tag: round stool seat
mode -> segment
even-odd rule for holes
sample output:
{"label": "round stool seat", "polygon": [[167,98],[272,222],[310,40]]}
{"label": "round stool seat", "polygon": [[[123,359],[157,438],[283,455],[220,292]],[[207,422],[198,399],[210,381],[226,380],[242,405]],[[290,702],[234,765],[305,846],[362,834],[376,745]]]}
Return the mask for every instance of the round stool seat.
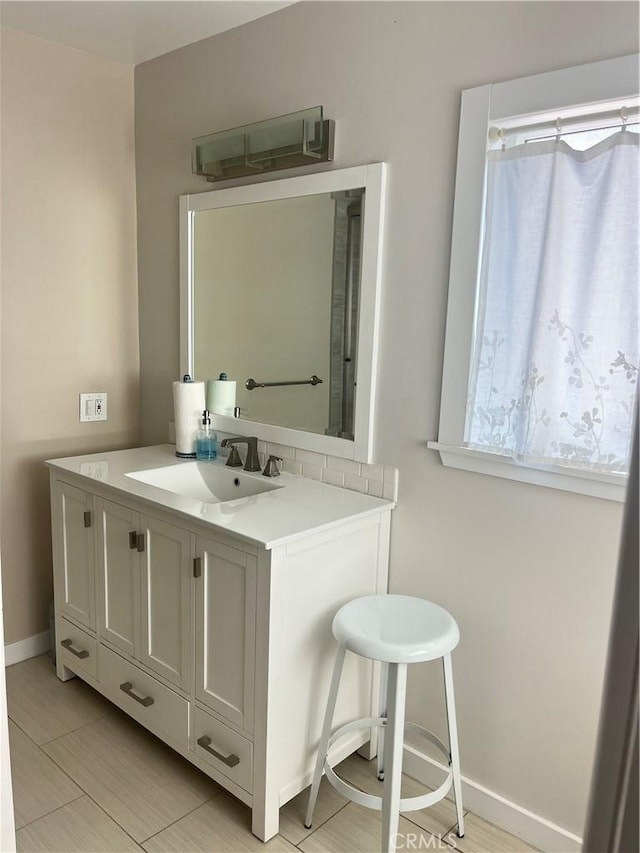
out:
{"label": "round stool seat", "polygon": [[[443,608],[426,600],[410,596],[382,594],[357,598],[341,607],[333,619],[332,630],[338,645],[304,824],[310,830],[323,770],[330,785],[351,801],[382,812],[382,853],[394,853],[398,848],[399,811],[410,811],[430,807],[444,798],[452,787],[454,791],[458,837],[464,837],[464,820],[451,654],[459,641],[459,631],[455,619]],[[404,719],[408,664],[442,659],[449,748],[432,732]],[[332,724],[347,651],[381,663],[378,714],[343,724],[332,733]],[[442,752],[448,761],[447,776],[436,790],[412,798],[401,798],[401,784],[404,735],[407,730],[426,738]],[[376,752],[378,780],[384,781],[382,796],[373,796],[354,787],[338,776],[332,768],[330,753],[335,754],[337,740],[362,728],[371,728],[370,750]]]}
{"label": "round stool seat", "polygon": [[456,621],[445,609],[431,602],[410,596],[385,594],[358,598],[344,605],[334,617],[332,631],[337,641],[356,654],[378,661],[390,663],[413,663],[434,660],[450,653],[459,643],[459,631]]}

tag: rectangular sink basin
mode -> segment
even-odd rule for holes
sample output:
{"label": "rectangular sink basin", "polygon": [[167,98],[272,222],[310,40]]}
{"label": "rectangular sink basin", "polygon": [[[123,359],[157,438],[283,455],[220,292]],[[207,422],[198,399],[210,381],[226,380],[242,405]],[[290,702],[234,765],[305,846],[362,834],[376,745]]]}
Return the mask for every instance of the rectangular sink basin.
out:
{"label": "rectangular sink basin", "polygon": [[127,473],[125,476],[178,495],[209,503],[219,503],[252,496],[282,487],[266,479],[260,479],[241,473],[236,469],[213,464],[206,462],[192,461],[158,468]]}

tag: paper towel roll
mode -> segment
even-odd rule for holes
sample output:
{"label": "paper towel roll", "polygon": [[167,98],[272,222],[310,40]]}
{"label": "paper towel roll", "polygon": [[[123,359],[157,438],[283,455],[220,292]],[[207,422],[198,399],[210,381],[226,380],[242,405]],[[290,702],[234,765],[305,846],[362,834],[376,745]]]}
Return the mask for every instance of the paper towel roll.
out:
{"label": "paper towel roll", "polygon": [[233,417],[236,404],[236,382],[223,379],[207,380],[207,406],[211,412],[222,415]]}
{"label": "paper towel roll", "polygon": [[196,458],[196,437],[201,421],[203,411],[206,407],[205,402],[205,382],[188,381],[184,380],[173,382],[174,413],[176,444],[176,453],[177,457]]}

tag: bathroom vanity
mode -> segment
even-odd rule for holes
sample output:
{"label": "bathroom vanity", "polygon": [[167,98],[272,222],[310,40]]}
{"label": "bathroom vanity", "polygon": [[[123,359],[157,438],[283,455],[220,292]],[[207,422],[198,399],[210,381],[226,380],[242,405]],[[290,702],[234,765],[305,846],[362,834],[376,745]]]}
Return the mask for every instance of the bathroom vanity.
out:
{"label": "bathroom vanity", "polygon": [[[278,832],[278,809],[310,783],[334,656],[331,622],[338,607],[356,596],[386,592],[391,502],[285,473],[272,479],[226,467],[223,461],[200,463],[176,459],[171,445],[49,460],[53,535],[57,672],[61,680],[79,676],[251,808],[253,834],[266,841]],[[349,656],[334,723],[377,715],[377,674],[367,661]],[[340,743],[334,757],[338,761],[370,740],[365,730]]]}

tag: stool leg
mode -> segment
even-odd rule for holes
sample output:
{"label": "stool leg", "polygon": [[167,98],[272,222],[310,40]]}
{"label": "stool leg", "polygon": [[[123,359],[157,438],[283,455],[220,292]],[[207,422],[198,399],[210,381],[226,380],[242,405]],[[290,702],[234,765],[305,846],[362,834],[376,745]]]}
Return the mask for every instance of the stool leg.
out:
{"label": "stool leg", "polygon": [[[388,664],[384,661],[381,665],[381,673],[378,716],[387,718],[387,694],[388,672]],[[385,727],[383,726],[378,729],[377,754],[377,777],[381,782],[384,778],[384,739]]]}
{"label": "stool leg", "polygon": [[443,663],[445,687],[445,697],[447,713],[451,761],[458,828],[457,837],[464,837],[464,824],[462,798],[460,765],[457,730],[453,678],[451,655],[447,654],[443,658]]}
{"label": "stool leg", "polygon": [[346,650],[345,646],[340,646],[337,653],[326,709],[318,750],[316,762],[304,826],[309,830],[312,825],[312,820],[328,746],[342,670]]}
{"label": "stool leg", "polygon": [[387,731],[384,744],[384,765],[385,771],[382,807],[382,853],[395,853],[397,840],[403,752],[406,687],[406,664],[389,663],[388,668],[387,716]]}

